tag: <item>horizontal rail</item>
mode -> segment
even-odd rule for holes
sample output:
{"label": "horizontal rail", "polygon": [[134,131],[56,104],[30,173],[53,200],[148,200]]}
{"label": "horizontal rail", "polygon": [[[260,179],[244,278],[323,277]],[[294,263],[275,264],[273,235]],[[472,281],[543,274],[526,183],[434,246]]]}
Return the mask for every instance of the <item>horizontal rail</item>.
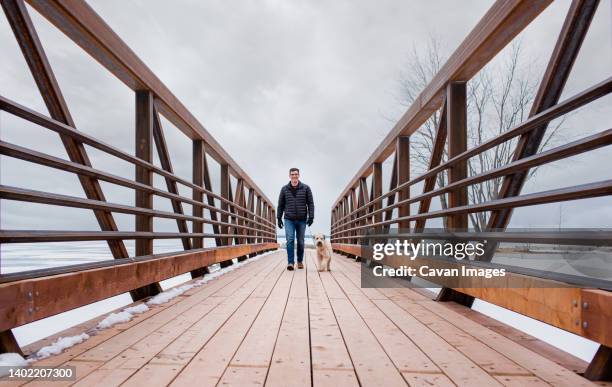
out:
{"label": "horizontal rail", "polygon": [[[64,136],[68,136],[72,138],[118,158],[156,173],[165,178],[170,179],[187,187],[215,198],[231,207],[237,207],[242,211],[257,218],[275,227],[275,224],[245,208],[239,207],[233,202],[215,193],[181,178],[139,158],[133,156],[111,145],[105,143],[58,121],[52,119],[21,105],[0,95],[0,109],[36,124],[44,127]],[[27,150],[32,154],[44,155],[42,153],[25,149],[15,145],[15,149],[20,149],[22,154],[27,154]],[[66,163],[71,163],[78,167],[88,168],[77,163],[66,161]],[[66,168],[67,164],[63,164],[60,168]],[[53,158],[57,161],[61,161],[63,159]],[[124,180],[135,183],[127,179]]]}
{"label": "horizontal rail", "polygon": [[357,208],[346,215],[337,219],[336,222],[344,220],[389,197],[404,189],[436,175],[441,172],[448,169],[457,164],[505,142],[536,129],[538,127],[577,109],[587,104],[612,93],[612,76],[596,85],[587,89],[544,111],[529,118],[524,122],[509,130],[480,144],[476,147],[470,149],[425,172],[417,177],[399,185],[395,188],[375,198],[364,205]]}
{"label": "horizontal rail", "polygon": [[[180,214],[173,212],[163,211],[131,206],[123,205],[100,201],[38,191],[0,185],[0,198],[10,200],[53,205],[64,206],[73,208],[94,209],[135,215],[140,214],[161,218],[178,219],[209,224],[226,226],[244,230],[257,231],[267,235],[275,236],[275,232],[268,231],[247,226],[224,222],[211,220],[206,218]],[[213,207],[213,210],[221,212],[221,211]],[[246,218],[237,216],[240,220]],[[245,221],[251,223],[251,220],[247,219]]]}
{"label": "horizontal rail", "polygon": [[266,236],[251,236],[244,234],[227,234],[205,233],[183,233],[161,232],[132,232],[110,231],[66,231],[44,230],[2,230],[0,233],[0,243],[23,243],[46,242],[96,241],[99,240],[121,240],[156,239],[206,238],[233,237],[248,239],[261,239],[274,241],[276,237]]}
{"label": "horizontal rail", "polygon": [[356,237],[358,238],[369,239],[385,238],[383,239],[426,239],[440,240],[487,241],[511,242],[524,243],[566,245],[605,246],[612,246],[612,231],[593,230],[557,231],[512,231],[462,232],[439,232],[426,230],[422,232],[414,232],[410,233],[402,232],[393,232],[385,234],[378,234],[374,233]]}
{"label": "horizontal rail", "polygon": [[[492,169],[477,175],[473,175],[469,177],[447,185],[441,188],[397,202],[380,209],[368,212],[367,215],[360,216],[345,222],[336,221],[332,229],[334,231],[347,224],[362,220],[371,217],[376,214],[385,212],[394,208],[432,198],[451,191],[455,189],[464,187],[475,184],[498,177],[509,175],[516,172],[521,171],[576,155],[612,144],[612,128],[604,131],[560,146],[538,154],[515,161],[504,166]],[[373,202],[379,201],[376,198]]]}
{"label": "horizontal rail", "polygon": [[[191,199],[156,188],[152,186],[140,183],[90,167],[59,158],[2,141],[0,141],[0,154],[35,163],[68,172],[72,172],[79,175],[95,177],[100,180],[145,192],[149,192],[162,197],[210,210],[221,214],[234,216],[239,219],[251,222],[252,220],[246,217],[235,214],[229,211],[217,208],[206,203]],[[269,230],[275,230],[275,227],[270,227],[271,222],[266,219],[264,227]],[[243,211],[243,207],[233,206],[238,210]],[[261,216],[253,215],[258,219],[263,219]]]}
{"label": "horizontal rail", "polygon": [[493,200],[478,204],[473,204],[445,209],[426,213],[401,217],[386,221],[380,222],[376,222],[361,226],[355,227],[336,232],[337,236],[352,231],[389,225],[403,221],[409,221],[413,220],[434,218],[457,214],[464,214],[506,208],[514,208],[542,204],[612,195],[612,180],[606,180],[598,182],[591,183],[570,187],[550,190],[501,199]]}

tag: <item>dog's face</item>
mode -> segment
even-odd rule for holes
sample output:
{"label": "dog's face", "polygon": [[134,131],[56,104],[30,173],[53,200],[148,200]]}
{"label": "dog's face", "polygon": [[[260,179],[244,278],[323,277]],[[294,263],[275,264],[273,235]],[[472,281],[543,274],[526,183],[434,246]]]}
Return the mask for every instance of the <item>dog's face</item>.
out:
{"label": "dog's face", "polygon": [[324,244],[325,238],[324,234],[318,233],[314,236],[315,241],[315,245],[318,247],[322,247]]}

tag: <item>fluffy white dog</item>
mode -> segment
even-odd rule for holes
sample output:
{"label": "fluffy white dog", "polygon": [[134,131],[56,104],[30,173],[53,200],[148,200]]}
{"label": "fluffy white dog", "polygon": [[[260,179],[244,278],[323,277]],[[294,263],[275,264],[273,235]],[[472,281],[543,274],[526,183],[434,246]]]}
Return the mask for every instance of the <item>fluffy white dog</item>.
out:
{"label": "fluffy white dog", "polygon": [[318,233],[314,236],[317,255],[317,261],[318,271],[330,271],[330,264],[332,257],[332,247],[330,241],[326,240],[324,234]]}

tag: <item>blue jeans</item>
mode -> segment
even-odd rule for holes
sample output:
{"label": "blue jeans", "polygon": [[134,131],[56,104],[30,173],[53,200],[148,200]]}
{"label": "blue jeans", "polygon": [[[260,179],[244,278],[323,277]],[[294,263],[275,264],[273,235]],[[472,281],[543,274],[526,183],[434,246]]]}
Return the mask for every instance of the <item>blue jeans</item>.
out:
{"label": "blue jeans", "polygon": [[294,220],[284,219],[285,225],[286,244],[288,259],[288,264],[294,264],[294,251],[295,239],[297,239],[297,259],[298,263],[303,262],[304,254],[304,242],[306,226],[306,221],[300,220]]}

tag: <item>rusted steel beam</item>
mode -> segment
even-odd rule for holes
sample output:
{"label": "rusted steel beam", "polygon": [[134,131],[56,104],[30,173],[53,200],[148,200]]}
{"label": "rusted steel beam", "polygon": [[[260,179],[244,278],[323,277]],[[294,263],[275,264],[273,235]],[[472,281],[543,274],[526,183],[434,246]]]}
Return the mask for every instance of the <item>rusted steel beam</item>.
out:
{"label": "rusted steel beam", "polygon": [[[225,164],[220,164],[220,193],[223,198],[229,200],[230,184],[230,180],[229,167]],[[230,219],[225,213],[221,215],[221,221],[227,224]],[[229,232],[229,227],[221,227],[221,233],[228,234]],[[221,205],[222,210],[228,211],[228,206],[226,202],[222,202]],[[229,241],[225,238],[221,238],[222,245],[228,245]]]}
{"label": "rusted steel beam", "polygon": [[368,176],[371,172],[371,165],[375,162],[383,162],[393,151],[396,138],[401,135],[409,135],[413,133],[440,107],[444,99],[446,86],[449,81],[468,81],[479,71],[553,1],[543,0],[527,1],[515,0],[509,1],[497,0],[449,58],[443,66],[400,119],[340,194],[338,200],[343,197],[350,188],[357,186],[359,179]]}
{"label": "rusted steel beam", "polygon": [[[612,348],[605,345],[600,345],[595,355],[589,364],[583,375],[586,378],[593,381],[612,381]],[[609,319],[605,322],[609,324]]]}
{"label": "rusted steel beam", "polygon": [[0,331],[0,354],[5,353],[17,353],[23,356],[24,355],[14,335],[10,329],[4,331]]}
{"label": "rusted steel beam", "polygon": [[[170,173],[174,174],[170,155],[158,112],[154,107],[153,116],[153,138],[162,169]],[[174,180],[169,178],[165,178],[167,189],[171,194],[179,195],[177,182]],[[178,214],[184,214],[182,202],[177,200],[171,200],[173,211]],[[188,233],[187,221],[181,219],[177,219],[177,227],[180,233]],[[183,249],[188,250],[192,248],[191,240],[188,238],[182,238]]]}
{"label": "rusted steel beam", "polygon": [[[447,88],[447,119],[448,147],[449,159],[467,151],[467,107],[466,82],[450,82]],[[468,204],[467,186],[452,190],[449,194],[449,208],[464,206]],[[451,166],[449,173],[449,182],[450,184],[467,178],[467,160]],[[467,214],[455,214],[448,217],[448,228],[451,230],[466,230],[468,227],[468,219]]]}
{"label": "rusted steel beam", "polygon": [[[372,199],[382,195],[382,163],[374,163],[372,166],[372,177],[371,184],[370,201],[374,200]],[[377,223],[382,222],[382,213],[378,213],[372,218],[373,222]],[[378,210],[382,208],[382,203],[378,202],[376,204],[370,207],[372,212]]]}
{"label": "rusted steel beam", "polygon": [[[135,156],[149,163],[152,163],[153,147],[153,96],[151,92],[147,90],[140,90],[135,93],[136,99],[135,107],[136,111],[135,144],[136,147]],[[135,193],[135,201],[136,207],[153,209],[153,197],[152,193],[138,190]],[[137,232],[153,232],[153,217],[146,215],[136,215],[135,228]],[[153,175],[151,171],[147,169],[137,165],[135,171],[135,178],[136,182],[149,186],[153,186]],[[153,240],[141,240],[136,242],[136,256],[149,255],[153,253]]]}
{"label": "rusted steel beam", "polygon": [[85,2],[66,0],[51,1],[43,0],[28,0],[28,3],[91,56],[134,91],[144,89],[150,90],[159,100],[158,107],[160,112],[180,130],[192,139],[203,139],[208,146],[207,152],[221,164],[227,164],[230,172],[235,176],[242,178],[261,195],[266,202],[272,203],[263,192],[241,168],[225,150],[167,87],[153,73],[90,6]]}
{"label": "rusted steel beam", "polygon": [[[358,205],[357,194],[355,189],[351,189],[350,196],[350,213],[354,212]],[[352,220],[351,219],[351,224],[350,222],[349,227],[352,227],[354,224]],[[357,232],[356,231],[352,233],[353,237],[357,235]],[[358,241],[357,239],[353,239],[353,243],[357,243]]]}
{"label": "rusted steel beam", "polygon": [[[204,145],[204,140],[193,140],[192,145],[192,167],[193,183],[198,186],[203,186],[204,182],[204,164],[205,160]],[[203,232],[203,222],[192,222],[192,233],[199,233]],[[193,205],[192,214],[197,217],[202,218],[204,215],[203,207]],[[203,195],[201,190],[193,190],[192,195],[193,200],[199,202],[203,202]],[[202,238],[193,238],[192,243],[194,248],[200,248],[204,247]]]}
{"label": "rusted steel beam", "polygon": [[[397,181],[396,185],[402,184],[410,180],[410,137],[406,136],[401,136],[397,138],[396,147],[396,168],[397,174],[396,181]],[[410,198],[410,187],[406,187],[398,192],[398,201],[406,200]],[[410,215],[410,205],[402,205],[398,207],[398,216],[403,217]],[[410,221],[402,221],[398,223],[398,228],[401,230],[406,230],[410,229]],[[394,205],[391,203],[387,205]]]}
{"label": "rusted steel beam", "polygon": [[[3,9],[32,74],[51,117],[55,120],[75,129],[75,125],[68,108],[47,58],[32,21],[22,0],[7,0],[1,2]],[[76,163],[92,166],[83,144],[71,137],[60,134],[61,140],[70,160]],[[104,201],[105,197],[98,181],[90,177],[79,176],[79,180],[87,197],[91,199]],[[117,226],[112,216],[109,212],[94,211],[96,218],[101,229],[107,231],[117,231]],[[122,241],[109,241],[108,245],[114,258],[128,257],[127,251]]]}
{"label": "rusted steel beam", "polygon": [[[589,27],[598,5],[599,0],[574,0],[567,15],[563,26],[534,101],[529,116],[531,117],[557,104]],[[548,121],[533,130],[521,136],[516,146],[513,161],[534,155],[538,150],[548,127]],[[519,195],[529,171],[525,170],[505,177],[497,197],[504,198]],[[501,211],[496,211],[492,213],[487,225],[487,229],[498,229],[505,228],[510,220],[512,209],[508,208]]]}
{"label": "rusted steel beam", "polygon": [[[28,279],[0,284],[0,331],[5,331],[9,329],[104,299],[153,283],[185,273],[198,268],[225,261],[250,253],[278,248],[277,243],[262,243],[260,244],[249,244],[188,251],[171,255],[161,255],[157,258],[127,263],[120,265],[73,272],[39,278]],[[29,297],[30,292],[33,296]]]}
{"label": "rusted steel beam", "polygon": [[[135,136],[135,156],[149,163],[152,163],[153,145],[153,96],[151,92],[147,90],[138,90],[135,94],[136,101],[135,104],[136,115]],[[131,290],[132,299],[137,300],[158,294],[162,291],[161,286],[156,281],[139,288]],[[135,232],[153,232],[153,217],[149,215],[136,215],[135,224]],[[145,191],[135,190],[135,201],[136,207],[151,209],[153,208],[153,194]],[[135,165],[135,178],[136,182],[149,186],[153,186],[153,174],[151,170]],[[136,256],[144,256],[153,254],[153,239],[137,239],[135,243],[135,252]]]}
{"label": "rusted steel beam", "polygon": [[[204,183],[205,143],[201,140],[192,140],[192,178],[193,184],[202,187]],[[200,221],[194,221],[192,224],[192,233],[196,234],[204,232],[204,223]],[[204,248],[204,238],[193,237],[190,245],[194,248]],[[192,278],[202,276],[208,273],[208,267],[203,267],[191,271]],[[200,206],[192,206],[192,213],[195,217],[202,218],[204,217],[204,209]],[[201,190],[192,190],[192,199],[197,202],[203,202],[203,194]]]}

